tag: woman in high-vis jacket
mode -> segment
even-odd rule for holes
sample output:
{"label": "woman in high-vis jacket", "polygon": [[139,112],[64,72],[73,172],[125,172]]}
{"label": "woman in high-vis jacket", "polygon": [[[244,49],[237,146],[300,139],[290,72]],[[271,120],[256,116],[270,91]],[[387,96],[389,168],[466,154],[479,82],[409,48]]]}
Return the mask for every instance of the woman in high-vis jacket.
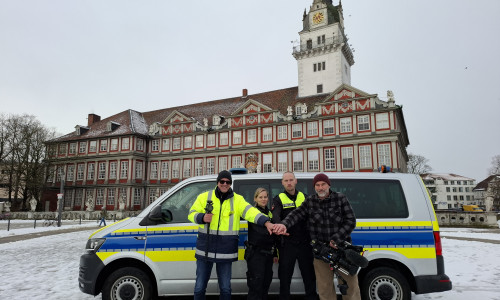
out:
{"label": "woman in high-vis jacket", "polygon": [[199,225],[195,256],[197,260],[196,281],[194,291],[194,300],[205,299],[206,289],[213,265],[215,262],[220,292],[220,300],[231,299],[231,268],[232,262],[238,260],[238,247],[240,223],[240,218],[267,228],[270,235],[273,227],[269,218],[247,203],[243,197],[233,192],[231,188],[232,180],[231,173],[227,171],[221,171],[217,178],[217,187],[213,190],[200,194],[190,209],[188,217],[190,221]]}

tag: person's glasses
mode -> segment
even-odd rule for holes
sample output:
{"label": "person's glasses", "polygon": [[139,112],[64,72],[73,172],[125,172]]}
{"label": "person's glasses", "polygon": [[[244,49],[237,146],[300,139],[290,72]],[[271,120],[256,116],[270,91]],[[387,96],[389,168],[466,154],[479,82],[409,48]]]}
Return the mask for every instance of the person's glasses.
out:
{"label": "person's glasses", "polygon": [[231,185],[232,182],[230,181],[224,180],[220,180],[219,182],[220,184],[224,184]]}

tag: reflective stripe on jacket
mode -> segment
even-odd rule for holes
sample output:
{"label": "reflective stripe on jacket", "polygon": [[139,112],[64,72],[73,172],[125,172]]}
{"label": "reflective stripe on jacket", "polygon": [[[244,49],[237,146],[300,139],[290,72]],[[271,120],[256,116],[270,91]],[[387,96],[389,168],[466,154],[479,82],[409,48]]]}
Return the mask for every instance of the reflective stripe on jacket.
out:
{"label": "reflective stripe on jacket", "polygon": [[[241,195],[234,193],[233,197],[221,202],[217,197],[214,190],[200,194],[190,209],[188,217],[190,221],[199,225],[195,256],[198,259],[204,259],[214,261],[236,261],[238,258],[238,247],[240,223],[240,218],[262,226],[270,219],[248,203]],[[212,201],[213,205],[211,224],[207,224],[202,221],[205,214],[205,210],[209,197]]]}
{"label": "reflective stripe on jacket", "polygon": [[304,202],[305,198],[304,194],[302,192],[298,192],[295,203],[293,200],[289,199],[287,195],[285,193],[281,193],[280,192],[279,197],[282,203],[283,209],[295,208],[298,207]]}

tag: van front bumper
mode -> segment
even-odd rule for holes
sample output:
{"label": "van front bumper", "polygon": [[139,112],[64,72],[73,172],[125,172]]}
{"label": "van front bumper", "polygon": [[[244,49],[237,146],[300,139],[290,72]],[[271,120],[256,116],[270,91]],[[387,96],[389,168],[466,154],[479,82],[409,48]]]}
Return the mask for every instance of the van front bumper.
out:
{"label": "van front bumper", "polygon": [[452,289],[452,283],[448,276],[444,274],[438,275],[416,276],[415,279],[416,287],[415,294],[421,294],[447,291]]}
{"label": "van front bumper", "polygon": [[80,258],[79,277],[78,279],[79,283],[79,287],[82,292],[95,296],[100,293],[100,289],[98,292],[96,289],[96,284],[98,276],[105,266],[101,260],[93,251],[89,253],[83,254]]}

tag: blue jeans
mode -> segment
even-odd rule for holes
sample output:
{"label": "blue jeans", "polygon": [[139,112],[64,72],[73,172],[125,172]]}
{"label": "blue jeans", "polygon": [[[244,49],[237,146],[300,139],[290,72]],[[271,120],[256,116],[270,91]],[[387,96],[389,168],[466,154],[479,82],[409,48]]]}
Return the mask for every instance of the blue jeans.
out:
{"label": "blue jeans", "polygon": [[[214,262],[210,261],[202,260],[197,260],[196,281],[194,291],[194,300],[205,300],[205,295],[207,286],[210,276]],[[215,263],[218,280],[219,287],[220,291],[220,300],[231,300],[231,288],[232,262],[230,261],[228,262],[219,262]]]}

